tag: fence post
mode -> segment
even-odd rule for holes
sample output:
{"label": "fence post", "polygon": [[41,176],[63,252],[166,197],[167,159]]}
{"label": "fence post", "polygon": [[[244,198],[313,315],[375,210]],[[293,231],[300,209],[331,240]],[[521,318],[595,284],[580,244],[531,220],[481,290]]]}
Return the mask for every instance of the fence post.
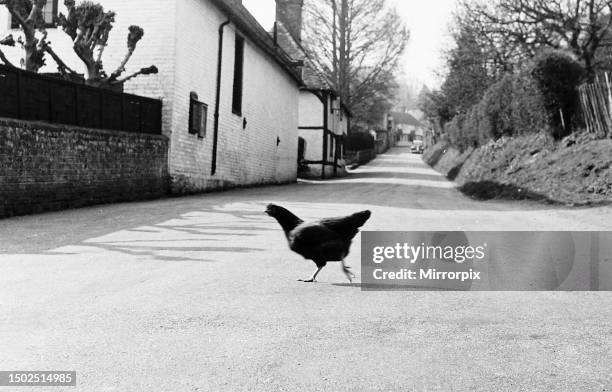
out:
{"label": "fence post", "polygon": [[101,90],[99,96],[99,121],[100,121],[99,125],[101,129],[104,129],[104,96],[105,92]]}
{"label": "fence post", "polygon": [[75,85],[74,88],[74,95],[75,103],[74,108],[75,114],[74,112],[75,118],[75,125],[80,126],[79,110],[80,106],[79,97],[79,86]]}
{"label": "fence post", "polygon": [[22,74],[20,70],[17,70],[16,73],[17,73],[18,89],[18,117],[19,119],[23,119],[24,114],[23,113],[23,104],[24,106],[23,98],[24,94],[23,93],[23,87]]}
{"label": "fence post", "polygon": [[53,123],[54,114],[53,113],[53,100],[52,89],[52,85],[51,83],[47,83],[48,93],[48,105],[49,117],[48,121],[52,123]]}
{"label": "fence post", "polygon": [[122,95],[121,98],[121,130],[124,131],[126,130],[125,123],[125,95]]}
{"label": "fence post", "polygon": [[163,112],[162,114],[163,108],[163,101],[158,101],[156,107],[158,110],[156,111],[157,123],[157,129],[155,130],[156,134],[162,135],[163,133]]}
{"label": "fence post", "polygon": [[142,134],[143,132],[143,100],[141,99],[138,100],[139,108],[139,133]]}

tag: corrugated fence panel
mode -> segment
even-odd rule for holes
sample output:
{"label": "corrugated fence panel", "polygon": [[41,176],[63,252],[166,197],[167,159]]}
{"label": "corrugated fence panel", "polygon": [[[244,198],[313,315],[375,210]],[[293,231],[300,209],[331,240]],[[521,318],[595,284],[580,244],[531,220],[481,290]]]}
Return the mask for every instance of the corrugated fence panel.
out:
{"label": "corrugated fence panel", "polygon": [[125,94],[52,77],[37,74],[6,66],[0,65],[0,117],[49,122],[59,124],[76,125],[88,128],[118,130],[135,133],[162,134],[161,123],[162,101],[130,94]]}
{"label": "corrugated fence panel", "polygon": [[19,114],[19,98],[18,91],[19,87],[18,83],[18,73],[10,70],[0,68],[0,117],[18,118]]}
{"label": "corrugated fence panel", "polygon": [[50,106],[49,85],[48,81],[43,80],[39,78],[26,76],[24,75],[21,79],[21,107],[22,105],[21,115],[22,119],[26,120],[49,121],[51,120],[50,113]]}

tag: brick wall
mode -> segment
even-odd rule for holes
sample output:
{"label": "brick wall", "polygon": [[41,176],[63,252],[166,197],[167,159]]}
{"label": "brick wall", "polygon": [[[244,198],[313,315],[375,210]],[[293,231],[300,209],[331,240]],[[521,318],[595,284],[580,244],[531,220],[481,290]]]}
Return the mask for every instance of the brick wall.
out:
{"label": "brick wall", "polygon": [[168,186],[167,161],[168,141],[165,136],[135,134],[113,131],[95,130],[3,119],[0,119],[0,217],[18,215],[118,201],[127,201],[159,197],[167,194]]}
{"label": "brick wall", "polygon": [[[299,90],[297,85],[276,62],[254,44],[249,37],[245,37],[243,109],[242,117],[232,113],[232,92],[236,25],[231,24],[225,28],[223,52],[218,147],[217,174],[211,175],[213,120],[215,101],[218,41],[218,27],[228,18],[208,0],[160,0],[152,2],[116,0],[98,0],[105,8],[117,12],[116,21],[103,57],[105,69],[114,69],[124,54],[127,28],[131,23],[144,27],[145,33],[128,65],[128,72],[153,64],[161,70],[158,75],[142,76],[128,82],[125,87],[126,92],[163,99],[163,133],[170,139],[169,171],[175,193],[190,193],[237,186],[291,182],[297,179],[297,139]],[[200,101],[208,104],[207,133],[205,139],[188,133],[189,99],[191,91],[197,92]],[[72,66],[83,72],[83,67],[72,51],[70,39],[59,29],[48,29],[53,48]],[[9,17],[4,7],[0,7],[0,32],[7,29]],[[8,56],[18,64],[23,51],[7,48]],[[47,58],[48,65],[44,71],[55,72],[52,59]],[[65,12],[64,6],[60,4],[60,11]],[[245,118],[248,126],[243,128]]]}

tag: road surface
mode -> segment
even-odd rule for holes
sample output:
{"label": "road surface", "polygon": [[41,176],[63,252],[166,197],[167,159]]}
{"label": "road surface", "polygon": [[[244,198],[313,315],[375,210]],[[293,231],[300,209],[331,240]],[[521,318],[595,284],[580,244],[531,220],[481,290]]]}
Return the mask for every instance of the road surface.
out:
{"label": "road surface", "polygon": [[[612,294],[605,292],[362,292],[357,284],[349,285],[337,264],[331,264],[321,272],[315,285],[295,281],[312,274],[315,265],[288,251],[278,224],[262,213],[268,202],[278,203],[306,219],[345,214],[368,207],[373,213],[367,230],[611,230],[612,207],[570,209],[525,202],[475,202],[458,193],[451,184],[404,149],[395,149],[343,179],[248,189],[156,201],[101,206],[0,221],[0,370],[77,370],[78,388],[38,388],[33,390],[121,391],[612,391]],[[347,260],[359,277],[359,236]]]}

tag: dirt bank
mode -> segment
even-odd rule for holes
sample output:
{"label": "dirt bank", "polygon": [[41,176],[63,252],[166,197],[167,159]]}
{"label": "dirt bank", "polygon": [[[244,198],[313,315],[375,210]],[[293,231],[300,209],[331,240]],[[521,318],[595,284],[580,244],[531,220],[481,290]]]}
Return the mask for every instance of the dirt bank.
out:
{"label": "dirt bank", "polygon": [[439,143],[425,151],[423,159],[437,170],[457,182],[461,191],[475,198],[482,199],[532,199],[574,205],[593,204],[612,201],[612,140],[598,140],[587,134],[572,135],[557,143],[543,134],[498,139],[476,149],[471,149],[461,152],[445,143]]}

